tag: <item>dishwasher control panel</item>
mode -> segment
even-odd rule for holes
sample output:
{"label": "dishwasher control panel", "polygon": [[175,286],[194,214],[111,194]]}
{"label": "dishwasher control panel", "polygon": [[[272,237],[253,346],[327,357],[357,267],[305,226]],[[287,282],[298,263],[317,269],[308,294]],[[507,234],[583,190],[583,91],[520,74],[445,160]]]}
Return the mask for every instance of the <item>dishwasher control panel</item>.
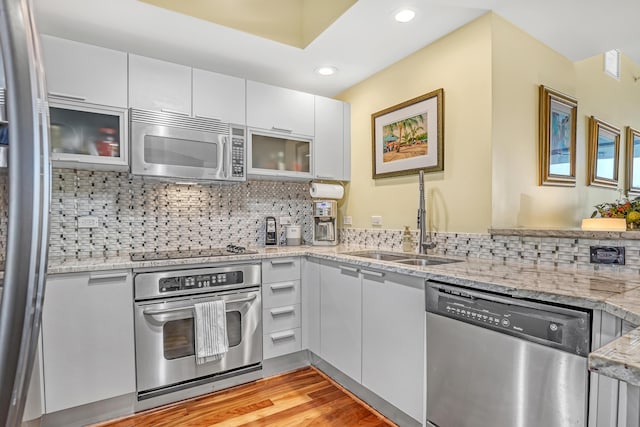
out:
{"label": "dishwasher control panel", "polygon": [[426,289],[426,311],[474,325],[559,348],[581,355],[587,355],[590,349],[590,316],[587,312],[499,295],[446,285],[429,285]]}

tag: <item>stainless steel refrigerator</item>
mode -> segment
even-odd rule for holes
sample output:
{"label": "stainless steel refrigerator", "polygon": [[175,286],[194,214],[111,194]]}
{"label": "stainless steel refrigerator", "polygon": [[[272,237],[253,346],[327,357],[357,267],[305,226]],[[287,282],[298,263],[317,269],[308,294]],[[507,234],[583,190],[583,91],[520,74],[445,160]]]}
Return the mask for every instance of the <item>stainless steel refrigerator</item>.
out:
{"label": "stainless steel refrigerator", "polygon": [[28,0],[0,0],[0,46],[5,75],[6,122],[3,117],[1,125],[8,129],[8,196],[9,201],[4,280],[0,295],[0,426],[18,426],[21,422],[40,326],[46,272],[51,169],[50,165],[48,129],[48,108],[38,36],[34,21],[32,1]]}

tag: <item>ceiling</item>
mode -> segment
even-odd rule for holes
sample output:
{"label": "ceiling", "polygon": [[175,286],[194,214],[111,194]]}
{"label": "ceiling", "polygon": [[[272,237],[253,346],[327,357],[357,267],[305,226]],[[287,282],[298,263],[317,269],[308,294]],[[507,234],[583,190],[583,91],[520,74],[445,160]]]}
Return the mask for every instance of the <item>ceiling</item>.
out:
{"label": "ceiling", "polygon": [[[34,0],[37,24],[43,33],[147,56],[331,97],[348,88],[489,11],[493,11],[573,61],[581,60],[611,49],[618,49],[640,65],[640,26],[635,22],[640,14],[640,0],[618,0],[611,2],[596,0],[360,0],[332,21],[316,38],[309,37],[298,47],[218,24],[136,0]],[[409,7],[416,11],[416,18],[408,24],[394,22],[393,13],[403,7]],[[333,76],[319,76],[313,71],[323,65],[334,65],[339,71]],[[260,0],[274,5],[283,4],[283,0]],[[329,0],[296,0],[300,2],[320,2]],[[199,0],[181,0],[182,4]],[[292,25],[299,25],[292,19]]]}

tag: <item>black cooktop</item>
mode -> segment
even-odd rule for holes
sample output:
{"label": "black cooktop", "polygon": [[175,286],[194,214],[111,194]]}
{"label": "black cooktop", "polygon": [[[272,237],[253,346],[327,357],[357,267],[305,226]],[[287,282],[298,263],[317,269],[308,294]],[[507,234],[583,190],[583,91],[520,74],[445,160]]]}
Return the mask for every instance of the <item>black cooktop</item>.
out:
{"label": "black cooktop", "polygon": [[258,251],[248,250],[245,247],[233,245],[229,245],[224,248],[183,249],[185,250],[158,251],[152,252],[135,252],[130,254],[131,261],[146,261],[163,260],[178,259],[193,258],[208,257],[229,256],[239,254],[256,254]]}

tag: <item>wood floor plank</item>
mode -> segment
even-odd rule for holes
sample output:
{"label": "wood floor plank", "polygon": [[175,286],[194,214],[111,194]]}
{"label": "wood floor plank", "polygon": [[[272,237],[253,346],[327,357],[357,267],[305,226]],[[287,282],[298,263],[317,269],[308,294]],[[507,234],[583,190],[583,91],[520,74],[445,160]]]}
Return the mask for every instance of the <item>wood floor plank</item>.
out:
{"label": "wood floor plank", "polygon": [[305,368],[297,371],[260,380],[185,401],[143,412],[124,418],[94,425],[93,427],[252,427],[258,426],[281,427],[319,427],[328,426],[345,427],[350,426],[379,427],[395,425],[315,368]]}

